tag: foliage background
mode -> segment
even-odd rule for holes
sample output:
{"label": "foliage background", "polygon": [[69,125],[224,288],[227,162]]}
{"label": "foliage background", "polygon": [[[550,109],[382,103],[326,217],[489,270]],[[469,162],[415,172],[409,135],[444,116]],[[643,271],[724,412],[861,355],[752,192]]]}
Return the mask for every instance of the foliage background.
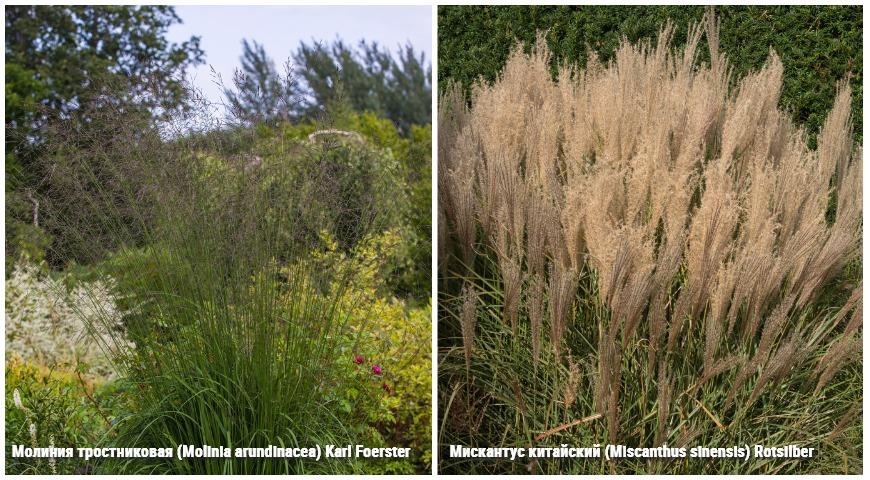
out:
{"label": "foliage background", "polygon": [[[559,62],[566,61],[585,66],[588,48],[596,51],[604,62],[610,60],[623,35],[632,43],[645,39],[654,39],[661,24],[670,18],[675,25],[674,46],[679,48],[685,40],[688,25],[702,19],[704,6],[441,6],[438,10],[439,91],[443,92],[450,80],[459,81],[467,90],[479,77],[491,82],[504,65],[510,51],[519,39],[526,45],[533,45],[538,31],[545,32],[548,46],[553,53],[553,69]],[[779,54],[784,66],[784,83],[780,105],[792,112],[794,121],[807,126],[811,148],[815,146],[815,137],[834,101],[836,82],[851,72],[853,118],[856,140],[860,142],[862,135],[863,63],[862,6],[726,6],[715,8],[721,20],[721,50],[727,52],[736,77],[763,66],[771,47]],[[705,47],[701,47],[700,61],[708,60]]]}

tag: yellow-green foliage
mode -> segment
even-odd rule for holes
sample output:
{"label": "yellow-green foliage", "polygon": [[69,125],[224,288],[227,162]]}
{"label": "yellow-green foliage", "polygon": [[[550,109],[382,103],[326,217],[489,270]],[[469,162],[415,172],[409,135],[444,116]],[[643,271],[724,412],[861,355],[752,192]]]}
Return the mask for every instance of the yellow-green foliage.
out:
{"label": "yellow-green foliage", "polygon": [[[124,397],[112,390],[118,386],[80,379],[76,372],[52,370],[35,363],[14,358],[6,362],[5,385],[6,414],[5,418],[6,438],[6,474],[59,473],[74,473],[81,465],[74,459],[57,459],[53,466],[47,459],[11,458],[11,445],[72,447],[98,444],[109,431],[109,422],[114,421],[115,413]],[[21,405],[15,400],[16,392]]]}
{"label": "yellow-green foliage", "polygon": [[[357,260],[350,263],[339,260],[344,254],[327,234],[321,233],[326,249],[312,254],[325,265],[344,265],[355,270],[355,282],[340,300],[341,316],[349,319],[341,352],[344,357],[338,363],[345,369],[341,377],[347,380],[338,387],[335,400],[341,413],[357,421],[347,423],[360,425],[360,441],[383,446],[411,447],[411,458],[372,463],[370,473],[422,473],[428,471],[431,460],[431,306],[411,307],[404,301],[388,295],[384,277],[377,266],[397,252],[403,239],[394,231],[388,231],[360,243],[353,252]],[[324,276],[337,274],[324,270]],[[375,373],[376,366],[380,368],[380,374]]]}
{"label": "yellow-green foliage", "polygon": [[[386,283],[395,294],[404,298],[410,298],[422,304],[428,302],[430,262],[431,212],[431,125],[413,126],[407,136],[402,136],[391,121],[368,112],[364,113],[350,113],[333,119],[328,127],[311,123],[295,124],[284,123],[276,127],[259,127],[254,149],[265,164],[290,153],[298,153],[309,147],[308,135],[322,128],[334,128],[360,134],[367,148],[377,152],[377,158],[385,159],[380,163],[389,164],[395,162],[395,169],[389,169],[389,178],[383,179],[389,186],[387,195],[391,202],[391,213],[395,214],[388,227],[401,230],[402,242],[397,248]],[[382,177],[387,174],[377,173]]]}

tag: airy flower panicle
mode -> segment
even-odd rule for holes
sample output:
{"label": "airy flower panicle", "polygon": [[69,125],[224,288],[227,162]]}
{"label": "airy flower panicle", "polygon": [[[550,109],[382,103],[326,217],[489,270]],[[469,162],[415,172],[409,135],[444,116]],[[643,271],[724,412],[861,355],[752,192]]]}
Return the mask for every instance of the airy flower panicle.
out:
{"label": "airy flower panicle", "polygon": [[38,447],[37,432],[37,428],[35,424],[30,422],[29,427],[29,432],[31,441],[31,445],[34,449]]}
{"label": "airy flower panicle", "polygon": [[13,397],[14,405],[19,409],[24,411],[24,407],[21,398],[19,390],[16,388],[13,392]]}

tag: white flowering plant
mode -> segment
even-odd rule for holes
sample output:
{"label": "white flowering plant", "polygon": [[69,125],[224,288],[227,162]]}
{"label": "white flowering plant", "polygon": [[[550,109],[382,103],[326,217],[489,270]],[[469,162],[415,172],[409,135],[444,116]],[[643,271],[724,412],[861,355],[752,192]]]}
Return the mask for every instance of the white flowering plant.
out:
{"label": "white flowering plant", "polygon": [[43,271],[36,263],[24,258],[15,265],[5,283],[6,289],[5,303],[6,311],[6,361],[14,357],[35,362],[42,365],[64,369],[77,369],[96,377],[111,379],[117,375],[111,360],[112,352],[133,346],[126,338],[122,321],[123,313],[118,307],[113,278],[107,276],[97,280],[72,282],[73,286],[67,287],[64,277],[55,277]]}

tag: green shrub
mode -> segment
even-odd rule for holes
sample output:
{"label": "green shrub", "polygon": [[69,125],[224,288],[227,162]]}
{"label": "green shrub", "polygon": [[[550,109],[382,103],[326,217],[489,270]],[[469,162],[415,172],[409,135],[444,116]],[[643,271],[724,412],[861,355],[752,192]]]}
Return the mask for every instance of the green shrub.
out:
{"label": "green shrub", "polygon": [[[398,296],[425,306],[429,297],[431,269],[431,126],[413,126],[407,136],[402,136],[392,122],[370,113],[347,113],[330,118],[329,128],[358,133],[369,148],[368,154],[359,157],[359,150],[354,154],[340,138],[325,136],[323,142],[330,146],[329,155],[336,171],[344,171],[346,197],[349,202],[362,191],[374,190],[382,193],[382,197],[390,206],[389,215],[381,221],[381,228],[401,231],[403,241],[385,273],[388,287]],[[259,130],[252,150],[266,162],[279,161],[286,154],[305,150],[310,134],[327,127],[311,123],[295,124],[283,123],[275,127],[264,127]],[[312,228],[306,229],[308,241],[316,238],[322,221],[311,221]],[[302,178],[311,170],[312,165],[302,162],[294,166]]]}
{"label": "green shrub", "polygon": [[[386,277],[381,269],[372,267],[378,265],[378,259],[398,254],[403,240],[396,232],[389,231],[358,245],[357,262],[348,267],[355,269],[357,281],[354,286],[346,291],[340,302],[342,313],[350,318],[348,334],[340,349],[341,358],[337,365],[345,372],[340,376],[351,380],[336,391],[338,405],[342,413],[355,421],[348,422],[358,426],[356,433],[358,441],[374,446],[411,447],[409,459],[390,459],[369,461],[365,472],[390,474],[427,473],[431,468],[431,311],[429,307],[414,307],[399,299],[386,297]],[[334,257],[342,254],[334,246],[322,254],[329,264],[336,264]],[[376,367],[380,373],[374,373]]]}

